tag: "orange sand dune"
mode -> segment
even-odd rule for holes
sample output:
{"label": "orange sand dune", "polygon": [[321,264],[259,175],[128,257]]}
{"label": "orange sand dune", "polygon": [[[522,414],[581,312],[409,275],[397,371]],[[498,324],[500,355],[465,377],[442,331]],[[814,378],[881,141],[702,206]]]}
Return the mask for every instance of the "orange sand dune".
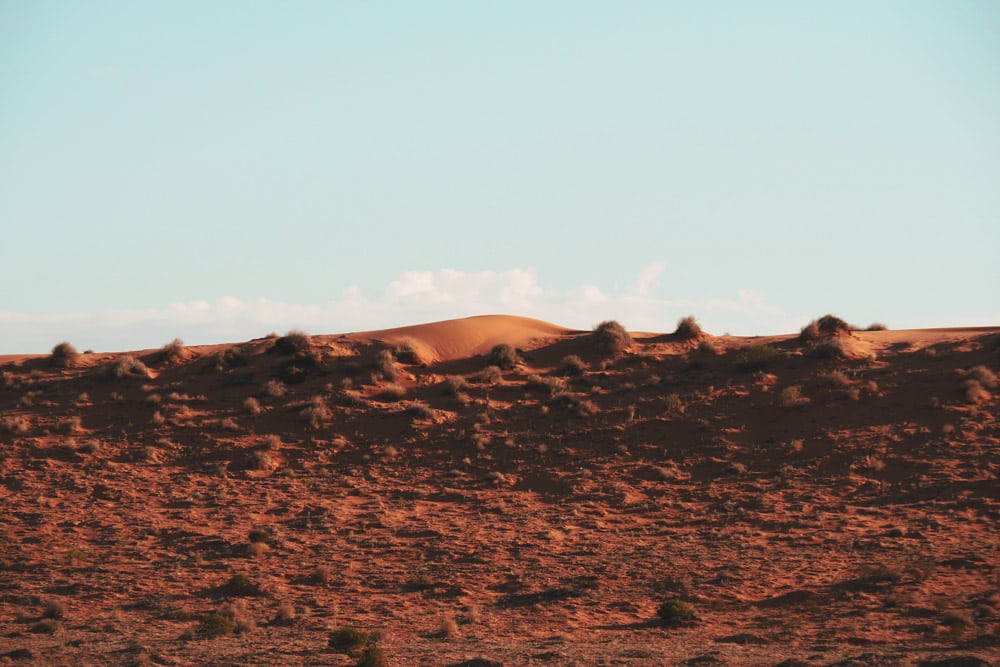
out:
{"label": "orange sand dune", "polygon": [[466,358],[487,353],[496,345],[505,343],[521,348],[535,348],[558,337],[573,333],[572,330],[540,320],[512,315],[485,315],[410,326],[351,334],[348,338],[361,342],[377,342],[393,345],[408,343],[423,362],[428,363]]}

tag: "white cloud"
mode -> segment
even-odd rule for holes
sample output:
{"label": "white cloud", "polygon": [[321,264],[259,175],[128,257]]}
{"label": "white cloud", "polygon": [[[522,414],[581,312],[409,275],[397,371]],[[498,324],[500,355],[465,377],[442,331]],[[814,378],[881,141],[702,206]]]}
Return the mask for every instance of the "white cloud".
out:
{"label": "white cloud", "polygon": [[448,269],[433,271],[410,271],[400,274],[379,293],[369,296],[358,286],[344,288],[339,298],[323,304],[294,304],[261,299],[244,300],[229,296],[212,301],[195,301],[154,308],[43,315],[0,312],[0,353],[40,353],[67,339],[80,349],[115,350],[153,348],[178,336],[191,345],[239,341],[294,328],[324,334],[366,330],[482,314],[505,313],[535,317],[573,328],[587,329],[605,319],[616,319],[632,330],[671,331],[679,317],[694,313],[707,331],[757,334],[795,331],[804,320],[787,314],[754,291],[739,288],[734,297],[705,300],[669,300],[656,297],[655,291],[666,264],[656,262],[644,268],[631,286],[616,294],[588,284],[564,291],[542,285],[534,268],[516,268],[504,271],[465,272]]}

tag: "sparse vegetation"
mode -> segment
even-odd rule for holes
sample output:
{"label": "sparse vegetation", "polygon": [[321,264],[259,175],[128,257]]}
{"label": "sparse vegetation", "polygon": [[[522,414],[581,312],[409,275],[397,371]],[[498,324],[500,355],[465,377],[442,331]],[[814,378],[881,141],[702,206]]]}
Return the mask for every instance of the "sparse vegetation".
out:
{"label": "sparse vegetation", "polygon": [[335,651],[349,655],[353,657],[358,657],[369,642],[370,638],[370,634],[354,627],[346,626],[335,628],[331,633],[328,640],[328,646]]}
{"label": "sparse vegetation", "polygon": [[889,328],[884,324],[879,322],[875,322],[866,327],[865,331],[885,331]]}
{"label": "sparse vegetation", "polygon": [[794,385],[783,388],[779,395],[778,404],[782,407],[797,407],[809,403],[809,399],[803,396],[801,386],[797,385]]}
{"label": "sparse vegetation", "polygon": [[270,380],[261,388],[261,395],[273,398],[279,398],[284,396],[287,392],[287,387],[280,380]]}
{"label": "sparse vegetation", "polygon": [[491,385],[501,383],[503,378],[501,370],[499,367],[490,365],[482,370],[479,375],[479,380],[480,384]]}
{"label": "sparse vegetation", "polygon": [[619,356],[625,353],[633,344],[633,340],[625,328],[615,320],[609,320],[601,323],[594,328],[592,336],[597,351],[608,356]]}
{"label": "sparse vegetation", "polygon": [[317,396],[312,397],[307,405],[301,409],[299,413],[302,418],[309,422],[312,428],[319,428],[324,422],[328,421],[332,418],[333,413],[322,396]]}

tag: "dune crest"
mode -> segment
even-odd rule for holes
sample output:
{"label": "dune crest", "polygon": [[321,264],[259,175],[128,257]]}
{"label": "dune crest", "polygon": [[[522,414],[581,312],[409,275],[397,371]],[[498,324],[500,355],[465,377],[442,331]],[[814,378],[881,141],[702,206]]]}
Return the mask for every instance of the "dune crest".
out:
{"label": "dune crest", "polygon": [[350,334],[348,338],[360,342],[377,342],[392,345],[409,344],[424,363],[461,359],[488,353],[496,345],[505,343],[521,348],[531,348],[539,346],[552,339],[570,334],[573,330],[540,320],[512,315],[483,315],[477,316],[395,328]]}

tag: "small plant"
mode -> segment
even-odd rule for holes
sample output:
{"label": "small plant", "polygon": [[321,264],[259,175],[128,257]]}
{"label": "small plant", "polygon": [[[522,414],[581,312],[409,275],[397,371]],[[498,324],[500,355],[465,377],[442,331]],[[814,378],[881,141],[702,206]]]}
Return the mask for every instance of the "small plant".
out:
{"label": "small plant", "polygon": [[563,392],[553,396],[548,405],[551,407],[559,408],[577,416],[584,417],[595,415],[600,412],[599,407],[591,401],[583,399],[569,392]]}
{"label": "small plant", "polygon": [[845,359],[849,356],[843,342],[838,338],[829,338],[829,339],[821,341],[813,345],[809,351],[809,356],[818,359]]}
{"label": "small plant", "polygon": [[52,349],[51,355],[49,360],[51,365],[58,368],[65,368],[70,367],[79,355],[78,351],[68,342],[61,342]]}
{"label": "small plant", "polygon": [[54,634],[59,631],[60,626],[57,620],[50,618],[44,618],[31,625],[30,632],[37,634]]}
{"label": "small plant", "polygon": [[661,603],[657,609],[657,615],[660,619],[663,625],[674,626],[686,624],[694,620],[694,615],[693,611],[689,605],[683,601],[677,598],[670,598]]}
{"label": "small plant", "polygon": [[866,331],[885,331],[889,329],[884,323],[876,322],[866,327]]}
{"label": "small plant", "polygon": [[127,354],[120,357],[106,370],[106,376],[112,379],[141,378],[149,378],[150,374],[149,369],[139,360],[131,354]]}
{"label": "small plant", "polygon": [[53,599],[46,602],[42,614],[42,618],[49,619],[62,619],[65,617],[66,613],[65,605],[61,601]]}
{"label": "small plant", "polygon": [[309,335],[299,330],[290,330],[283,336],[276,339],[269,351],[283,355],[296,355],[309,352],[311,344],[311,339]]}
{"label": "small plant", "polygon": [[780,356],[779,351],[775,348],[765,345],[749,345],[738,351],[736,355],[736,364],[738,369],[751,372],[758,371],[764,369]]}
{"label": "small plant", "polygon": [[404,409],[405,414],[419,420],[434,420],[437,416],[437,412],[426,404],[418,401],[411,401]]}
{"label": "small plant", "polygon": [[206,614],[200,619],[198,627],[198,634],[205,637],[211,638],[234,635],[235,629],[235,621],[233,617],[217,611]]}
{"label": "small plant", "polygon": [[675,393],[671,393],[665,397],[664,404],[665,412],[669,415],[676,415],[683,414],[686,408],[684,403],[679,394]]}
{"label": "small plant", "polygon": [[287,387],[281,381],[272,379],[265,383],[261,391],[262,395],[273,398],[279,398],[284,396],[287,392]]}
{"label": "small plant", "polygon": [[564,391],[566,387],[565,381],[559,378],[541,376],[536,374],[532,374],[526,379],[525,388],[533,391],[540,390],[545,392],[552,396],[559,392]]}
{"label": "small plant", "polygon": [[1000,383],[996,374],[984,365],[978,365],[968,370],[966,375],[978,382],[984,387],[990,389],[996,389]]}
{"label": "small plant", "polygon": [[703,335],[703,330],[693,316],[688,316],[679,320],[674,334],[678,338],[686,340],[698,338]]}
{"label": "small plant", "polygon": [[578,355],[569,355],[564,358],[558,372],[561,375],[569,377],[579,377],[584,375],[586,368],[584,363]]}
{"label": "small plant", "polygon": [[263,409],[259,402],[256,398],[252,397],[248,397],[243,403],[243,407],[249,414],[253,415],[257,415],[261,413]]}
{"label": "small plant", "polygon": [[417,352],[417,343],[411,339],[407,338],[402,340],[394,347],[392,352],[395,360],[402,364],[413,365],[420,364],[421,361]]}
{"label": "small plant", "polygon": [[611,356],[619,356],[625,353],[633,344],[632,338],[621,324],[613,320],[609,320],[601,323],[594,328],[592,336],[595,346],[600,353]]}
{"label": "small plant", "polygon": [[801,390],[801,386],[797,385],[793,385],[784,388],[779,395],[778,404],[782,407],[795,407],[804,405],[810,402],[808,398],[802,396]]}
{"label": "small plant", "polygon": [[333,413],[322,397],[317,395],[313,397],[307,405],[298,412],[302,418],[309,422],[312,428],[319,428],[324,422],[328,421],[332,418]]}
{"label": "small plant", "polygon": [[964,392],[966,401],[973,404],[988,401],[991,395],[978,380],[972,379],[967,379],[964,384]]}
{"label": "small plant", "polygon": [[389,664],[387,656],[382,648],[373,644],[368,644],[358,655],[355,667],[388,667]]}
{"label": "small plant", "polygon": [[335,651],[349,655],[353,657],[359,657],[364,648],[368,645],[370,638],[370,634],[356,628],[347,626],[335,628],[331,633],[328,640],[328,646]]}
{"label": "small plant", "polygon": [[261,594],[261,590],[246,574],[235,574],[222,586],[220,590],[228,595],[239,596],[255,596]]}
{"label": "small plant", "polygon": [[502,382],[502,374],[501,369],[497,366],[491,365],[482,370],[479,375],[479,380],[480,384],[493,385]]}
{"label": "small plant", "polygon": [[270,543],[272,537],[270,531],[265,528],[254,528],[249,531],[248,537],[249,543]]}
{"label": "small plant", "polygon": [[492,348],[489,357],[489,364],[496,366],[502,370],[513,370],[517,365],[519,360],[516,349],[512,346],[508,344],[498,344]]}
{"label": "small plant", "polygon": [[184,344],[181,339],[175,338],[170,342],[163,346],[159,352],[158,359],[161,363],[174,363],[184,358]]}
{"label": "small plant", "polygon": [[851,329],[850,325],[842,319],[831,314],[827,314],[817,320],[817,325],[819,330],[822,335],[832,336],[837,335],[849,334]]}
{"label": "small plant", "polygon": [[272,623],[278,625],[289,625],[293,624],[297,616],[295,608],[291,603],[283,603],[279,605]]}
{"label": "small plant", "polygon": [[381,388],[376,397],[385,402],[397,402],[405,398],[407,392],[405,388],[396,384],[388,384]]}
{"label": "small plant", "polygon": [[398,372],[395,366],[395,358],[391,350],[383,349],[377,353],[374,365],[375,369],[375,373],[380,379],[388,381],[395,381],[398,377]]}
{"label": "small plant", "polygon": [[457,396],[468,389],[468,384],[462,376],[453,375],[447,377],[442,384],[444,393],[451,396]]}

